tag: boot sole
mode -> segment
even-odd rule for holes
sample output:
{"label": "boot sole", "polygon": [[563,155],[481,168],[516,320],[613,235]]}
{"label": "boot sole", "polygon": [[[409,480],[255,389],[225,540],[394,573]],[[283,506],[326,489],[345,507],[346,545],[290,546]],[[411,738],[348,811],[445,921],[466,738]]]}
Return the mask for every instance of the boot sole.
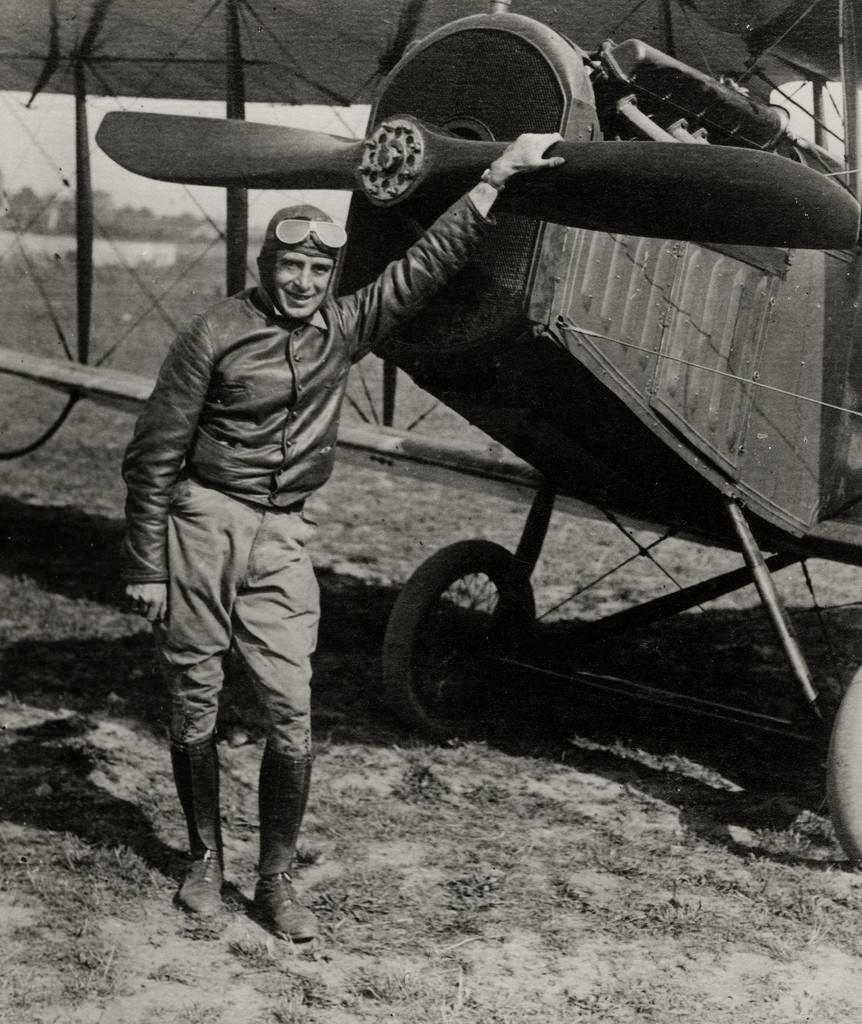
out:
{"label": "boot sole", "polygon": [[319,937],[319,932],[309,933],[305,933],[298,935],[291,935],[286,932],[270,928],[269,929],[274,936],[284,941],[295,943],[303,943],[313,941]]}
{"label": "boot sole", "polygon": [[216,916],[223,911],[224,907],[223,903],[219,903],[218,905],[211,908],[207,907],[194,907],[187,904],[178,898],[174,900],[178,907],[186,913],[198,917],[212,917]]}
{"label": "boot sole", "polygon": [[310,930],[296,934],[291,934],[276,927],[268,913],[253,903],[250,909],[250,917],[267,931],[283,941],[295,943],[302,943],[312,941],[319,937],[319,929]]}

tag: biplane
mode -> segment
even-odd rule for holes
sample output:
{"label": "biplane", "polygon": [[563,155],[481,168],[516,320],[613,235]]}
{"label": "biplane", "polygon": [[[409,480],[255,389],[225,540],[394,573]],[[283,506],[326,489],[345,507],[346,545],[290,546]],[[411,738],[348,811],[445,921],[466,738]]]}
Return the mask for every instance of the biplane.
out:
{"label": "biplane", "polygon": [[[530,583],[554,507],[606,510],[614,516],[741,552],[745,566],[593,624],[604,635],[665,618],[754,581],[774,627],[813,729],[831,728],[827,778],[831,815],[849,858],[862,861],[862,672],[850,684],[832,722],[825,723],[816,687],[771,574],[811,556],[862,565],[862,262],[859,243],[862,152],[861,0],[662,0],[604,4],[492,3],[316,4],[284,1],[279,22],[259,21],[258,36],[303,40],[260,59],[243,57],[243,23],[255,12],[252,0],[224,0],[223,56],[229,116],[224,120],[123,111],[107,114],[98,131],[99,146],[122,166],[150,178],[228,189],[229,289],[245,286],[244,190],[324,188],[350,191],[349,243],[339,270],[339,288],[350,291],[376,275],[522,131],[561,132],[565,166],[511,185],[497,202],[494,238],[421,317],[383,349],[389,405],[397,367],[504,448],[502,455],[388,430],[343,432],[342,449],[390,470],[402,466],[529,495],[530,509],[515,553],[485,540],[464,540],[431,556],[405,585],[389,621],[383,655],[385,689],[406,723],[437,737],[458,733],[474,708],[477,656],[531,669],[521,659],[535,604]],[[151,74],[146,63],[167,22],[165,3],[139,0],[125,22],[145,37],[110,35],[111,17],[131,7],[122,0],[92,2],[70,45],[61,1],[13,14],[34,38],[37,24],[48,27],[47,51],[5,62],[34,87],[73,91],[81,115],[86,75],[108,88],[150,95],[213,95],[215,61],[204,55]],[[78,360],[60,364],[0,348],[0,371],[131,411],[145,401],[150,381],[86,363],[91,218],[84,199],[79,204]],[[361,140],[242,120],[246,85],[258,95],[331,101],[373,87],[369,128]],[[194,4],[177,11],[184,39],[203,39]],[[347,45],[370,38],[391,15],[373,60]],[[86,136],[79,124],[79,184],[88,182]],[[464,614],[462,595],[484,608],[484,615]],[[311,53],[322,73],[310,80],[303,58]],[[320,20],[330,6],[340,17]]]}

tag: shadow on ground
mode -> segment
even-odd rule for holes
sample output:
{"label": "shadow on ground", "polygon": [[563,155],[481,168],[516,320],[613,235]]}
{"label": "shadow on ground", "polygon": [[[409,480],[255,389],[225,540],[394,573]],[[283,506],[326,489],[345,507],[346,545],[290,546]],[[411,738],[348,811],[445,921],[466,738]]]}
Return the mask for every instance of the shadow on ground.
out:
{"label": "shadow on ground", "polygon": [[110,604],[119,601],[120,588],[117,571],[123,524],[107,517],[88,514],[75,507],[33,506],[9,497],[0,499],[0,571],[11,576],[28,576],[48,591],[68,597],[88,599]]}
{"label": "shadow on ground", "polygon": [[147,865],[170,877],[180,877],[183,861],[180,853],[159,839],[147,814],[135,804],[112,795],[89,778],[104,756],[87,741],[86,736],[93,724],[86,716],[72,715],[47,720],[36,726],[15,730],[14,740],[0,745],[0,769],[4,782],[0,806],[3,820],[38,829],[73,835],[92,845],[124,846],[136,851]]}
{"label": "shadow on ground", "polygon": [[[733,847],[729,825],[758,829],[783,829],[804,810],[823,811],[823,742],[793,741],[718,721],[677,714],[516,671],[497,669],[491,680],[489,745],[515,756],[546,757],[632,785],[679,808],[690,829]],[[119,716],[156,735],[163,734],[164,710],[148,630],[128,637],[11,641],[0,653],[0,671],[8,694],[28,705],[74,712],[72,719],[47,721],[40,729],[22,731],[4,748],[5,813],[10,819],[46,828],[72,831],[98,841],[101,820],[111,819],[111,841],[116,842],[117,826],[150,863],[165,868],[176,855],[160,845],[139,809],[109,797],[88,781],[93,758],[73,732],[89,719]],[[742,697],[753,709],[795,715],[799,705],[765,625],[752,623],[751,612],[726,610],[672,619],[655,628],[575,651],[577,665],[595,672],[629,676],[662,688],[688,690],[724,703]],[[331,743],[406,744],[412,738],[384,707],[380,692],[380,650],[388,614],[396,595],[393,589],[322,571],[323,619],[314,682],[316,737]],[[6,573],[29,577],[44,590],[119,607],[120,590],[115,560],[122,528],[118,522],[69,509],[31,508],[10,499],[0,500],[0,563]],[[220,726],[223,733],[238,729],[259,740],[263,728],[250,691],[233,665],[225,691]],[[670,767],[654,768],[621,749],[619,741],[629,750],[644,750],[657,757],[680,755],[740,785],[741,791],[717,788]],[[536,633],[536,656],[559,662],[572,659],[564,627],[551,626]],[[17,790],[16,782],[37,777],[41,771],[63,780],[54,797],[36,809]]]}

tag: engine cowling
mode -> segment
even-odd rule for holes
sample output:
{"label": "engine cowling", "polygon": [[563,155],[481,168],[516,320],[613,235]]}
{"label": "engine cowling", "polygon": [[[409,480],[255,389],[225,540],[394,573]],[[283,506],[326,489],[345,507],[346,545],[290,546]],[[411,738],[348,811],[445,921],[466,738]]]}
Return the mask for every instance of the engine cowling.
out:
{"label": "engine cowling", "polygon": [[[545,25],[513,14],[473,16],[447,25],[410,49],[386,80],[372,111],[372,125],[406,112],[429,125],[467,139],[507,141],[524,132],[557,132],[573,142],[600,138],[593,93],[581,50]],[[384,354],[415,375],[462,375],[485,360],[489,350],[523,333],[530,325],[528,314],[534,289],[546,287],[540,267],[543,238],[555,228],[521,216],[498,214],[499,228],[470,264],[398,338],[390,340]],[[434,195],[410,198],[392,209],[380,210],[358,193],[352,203],[349,220],[349,245],[341,275],[340,290],[346,293],[373,279],[389,261],[398,257],[447,205]]]}

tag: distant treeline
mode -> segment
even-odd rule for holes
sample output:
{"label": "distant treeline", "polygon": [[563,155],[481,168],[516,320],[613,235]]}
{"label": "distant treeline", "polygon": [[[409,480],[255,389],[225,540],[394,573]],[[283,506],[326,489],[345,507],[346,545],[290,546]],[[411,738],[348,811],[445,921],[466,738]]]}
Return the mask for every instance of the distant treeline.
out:
{"label": "distant treeline", "polygon": [[[212,238],[216,228],[203,218],[187,213],[176,215],[160,215],[145,207],[135,207],[130,205],[116,206],[109,193],[96,190],[93,195],[93,209],[96,234],[118,239],[144,239],[158,241],[187,242],[203,237]],[[46,197],[38,195],[27,186],[17,192],[10,194],[4,192],[0,212],[0,228],[12,231],[52,235],[71,235],[75,233],[76,213],[74,200],[64,197]]]}

